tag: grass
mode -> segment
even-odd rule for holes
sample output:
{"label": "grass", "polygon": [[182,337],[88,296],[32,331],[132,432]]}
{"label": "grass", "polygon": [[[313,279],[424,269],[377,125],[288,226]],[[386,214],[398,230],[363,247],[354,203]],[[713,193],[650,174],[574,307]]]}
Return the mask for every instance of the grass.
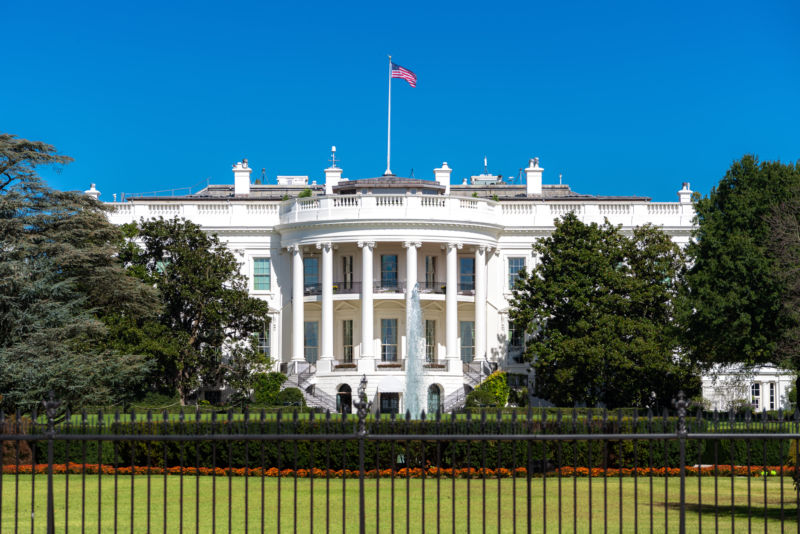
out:
{"label": "grass", "polygon": [[[54,481],[56,531],[80,531],[83,520],[90,531],[153,532],[194,532],[197,525],[200,532],[260,532],[262,521],[267,532],[324,532],[327,519],[331,532],[355,532],[358,526],[358,480],[331,479],[326,489],[326,479],[295,479],[203,477],[124,476],[56,475]],[[429,531],[466,532],[468,524],[475,532],[525,532],[527,528],[527,479],[451,480],[402,480],[374,479],[365,481],[366,532],[390,532],[392,519],[397,532],[404,532],[409,521],[411,532]],[[559,517],[562,532],[586,532],[590,529],[618,532],[651,531],[657,532],[678,531],[679,480],[675,478],[561,479],[531,480],[532,532],[558,532]],[[776,477],[759,478],[719,478],[716,504],[714,478],[687,478],[687,531],[741,532],[751,530],[762,532],[781,532],[781,519],[785,518],[787,531],[796,529],[798,509],[791,479]],[[4,476],[2,480],[2,532],[13,532],[15,521],[21,532],[44,532],[46,513],[46,475]]]}

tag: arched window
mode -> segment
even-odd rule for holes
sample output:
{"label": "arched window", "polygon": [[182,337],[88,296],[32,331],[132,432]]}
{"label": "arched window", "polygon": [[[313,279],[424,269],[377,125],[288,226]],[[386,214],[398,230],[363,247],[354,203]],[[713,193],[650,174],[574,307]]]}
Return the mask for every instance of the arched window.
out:
{"label": "arched window", "polygon": [[440,410],[441,402],[441,391],[438,385],[434,385],[429,386],[428,391],[427,410],[428,414],[436,414]]}
{"label": "arched window", "polygon": [[352,392],[350,386],[346,384],[339,387],[336,398],[337,410],[338,413],[351,413],[352,409]]}

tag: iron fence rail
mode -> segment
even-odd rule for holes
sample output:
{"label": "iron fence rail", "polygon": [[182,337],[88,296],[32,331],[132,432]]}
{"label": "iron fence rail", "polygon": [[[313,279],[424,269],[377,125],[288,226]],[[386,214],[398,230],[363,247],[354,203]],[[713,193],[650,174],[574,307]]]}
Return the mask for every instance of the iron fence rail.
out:
{"label": "iron fence rail", "polygon": [[442,532],[800,532],[800,497],[794,488],[796,458],[800,457],[800,416],[796,413],[774,428],[747,421],[746,428],[731,433],[725,417],[688,416],[686,399],[679,397],[673,416],[628,417],[603,410],[600,417],[580,420],[575,410],[555,413],[532,409],[508,419],[481,414],[437,414],[417,420],[396,416],[368,418],[367,398],[360,394],[354,404],[357,414],[334,419],[330,413],[301,420],[296,412],[270,422],[265,415],[246,412],[238,422],[229,410],[226,418],[156,417],[122,419],[118,411],[109,424],[101,413],[93,426],[84,413],[78,425],[52,398],[44,403],[47,422],[0,414],[0,529],[4,532]]}

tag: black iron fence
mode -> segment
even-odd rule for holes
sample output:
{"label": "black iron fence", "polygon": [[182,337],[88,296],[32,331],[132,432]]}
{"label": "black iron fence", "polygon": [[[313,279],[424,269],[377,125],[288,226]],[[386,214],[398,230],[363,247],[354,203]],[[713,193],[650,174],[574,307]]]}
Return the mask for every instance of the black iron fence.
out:
{"label": "black iron fence", "polygon": [[795,532],[800,524],[800,499],[794,487],[795,460],[800,454],[800,416],[796,413],[736,417],[733,413],[688,413],[687,400],[679,398],[673,412],[534,409],[507,412],[503,410],[411,416],[372,415],[364,396],[355,395],[356,415],[285,412],[159,413],[71,414],[53,400],[45,401],[43,416],[1,415],[0,531],[5,532],[498,532]]}

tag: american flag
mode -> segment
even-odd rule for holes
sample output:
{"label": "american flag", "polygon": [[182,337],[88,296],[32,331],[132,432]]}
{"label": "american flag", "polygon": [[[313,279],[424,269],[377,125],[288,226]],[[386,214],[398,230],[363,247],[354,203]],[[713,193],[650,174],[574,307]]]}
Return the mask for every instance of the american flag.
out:
{"label": "american flag", "polygon": [[401,78],[406,80],[412,88],[416,87],[417,78],[415,74],[411,71],[403,67],[392,62],[391,65],[391,78]]}

